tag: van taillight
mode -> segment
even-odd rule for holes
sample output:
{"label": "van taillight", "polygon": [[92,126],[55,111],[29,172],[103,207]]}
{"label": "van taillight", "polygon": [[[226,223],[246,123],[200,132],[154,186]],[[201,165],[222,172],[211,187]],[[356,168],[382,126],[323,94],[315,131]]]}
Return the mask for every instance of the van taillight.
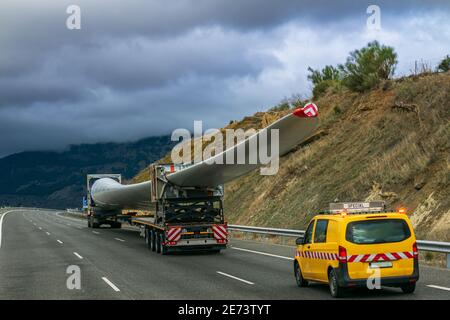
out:
{"label": "van taillight", "polygon": [[418,253],[417,242],[414,242],[412,247],[413,251],[413,255],[416,260],[418,257]]}
{"label": "van taillight", "polygon": [[338,254],[339,262],[343,263],[347,263],[347,253],[346,248],[345,248],[341,246],[339,246],[338,249]]}

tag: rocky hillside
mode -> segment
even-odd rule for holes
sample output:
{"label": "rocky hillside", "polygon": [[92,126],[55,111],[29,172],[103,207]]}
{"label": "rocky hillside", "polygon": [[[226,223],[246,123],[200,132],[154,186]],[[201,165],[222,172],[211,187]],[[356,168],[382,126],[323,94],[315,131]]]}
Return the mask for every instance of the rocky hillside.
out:
{"label": "rocky hillside", "polygon": [[85,194],[86,173],[121,173],[125,179],[129,179],[149,164],[165,155],[173,145],[168,135],[162,137],[153,137],[130,143],[111,143],[89,144],[71,146],[69,150],[61,152],[23,152],[0,159],[0,205],[21,206],[31,206],[53,208],[80,207],[82,198]]}
{"label": "rocky hillside", "polygon": [[[341,89],[335,89],[327,92],[316,102],[320,111],[320,126],[314,138],[282,158],[279,173],[275,176],[260,176],[258,170],[226,185],[225,209],[229,223],[303,229],[315,211],[328,208],[328,202],[384,199],[391,208],[406,206],[409,210],[419,238],[450,240],[450,76],[448,72],[410,77],[384,82],[377,88],[365,93],[356,93]],[[290,110],[255,114],[240,121],[230,123],[229,127],[264,127]],[[144,170],[136,177],[135,181],[147,179]]]}

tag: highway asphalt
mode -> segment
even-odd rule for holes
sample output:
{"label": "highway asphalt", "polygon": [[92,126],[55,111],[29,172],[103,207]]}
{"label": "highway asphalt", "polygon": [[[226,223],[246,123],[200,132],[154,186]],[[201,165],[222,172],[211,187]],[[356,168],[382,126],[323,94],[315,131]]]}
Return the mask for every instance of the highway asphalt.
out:
{"label": "highway asphalt", "polygon": [[[228,299],[331,299],[327,285],[313,284],[306,288],[297,288],[293,275],[292,258],[295,251],[292,247],[240,240],[231,240],[231,246],[219,254],[209,253],[193,253],[162,256],[148,250],[139,233],[131,228],[117,229],[102,228],[90,229],[83,220],[67,216],[63,212],[25,209],[16,209],[12,211],[0,210],[0,299]],[[421,266],[421,276],[415,293],[410,295],[403,294],[400,289],[388,288],[372,291],[361,289],[349,291],[345,297],[351,299],[450,299],[450,270]],[[80,289],[69,289],[67,285],[68,278],[73,279],[74,275],[68,271],[80,269]]]}

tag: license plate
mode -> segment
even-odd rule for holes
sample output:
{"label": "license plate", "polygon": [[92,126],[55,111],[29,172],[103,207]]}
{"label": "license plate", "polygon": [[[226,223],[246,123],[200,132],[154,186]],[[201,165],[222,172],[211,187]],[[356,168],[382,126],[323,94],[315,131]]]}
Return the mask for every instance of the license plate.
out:
{"label": "license plate", "polygon": [[384,261],[382,262],[373,262],[369,264],[369,267],[372,268],[389,268],[393,266],[392,262],[388,261]]}

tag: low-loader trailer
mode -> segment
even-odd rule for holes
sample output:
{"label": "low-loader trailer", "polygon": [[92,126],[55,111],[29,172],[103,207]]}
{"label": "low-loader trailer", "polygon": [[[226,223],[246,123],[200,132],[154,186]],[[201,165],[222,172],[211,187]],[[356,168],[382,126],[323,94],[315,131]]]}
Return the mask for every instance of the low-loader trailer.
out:
{"label": "low-loader trailer", "polygon": [[184,168],[185,166],[169,164],[165,165],[158,164],[150,166],[151,186],[151,191],[148,196],[153,206],[152,215],[138,215],[123,214],[121,209],[108,209],[96,206],[95,197],[92,197],[91,188],[96,179],[108,177],[120,183],[120,175],[88,175],[88,182],[87,186],[88,194],[88,206],[87,210],[88,226],[95,228],[103,224],[108,224],[114,228],[119,227],[122,222],[127,222],[132,225],[140,228],[140,235],[144,238],[149,249],[158,253],[165,254],[176,251],[205,250],[219,252],[227,246],[228,238],[227,225],[224,219],[223,204],[223,185],[212,188],[200,187],[180,187],[172,184],[166,179],[166,175]]}

